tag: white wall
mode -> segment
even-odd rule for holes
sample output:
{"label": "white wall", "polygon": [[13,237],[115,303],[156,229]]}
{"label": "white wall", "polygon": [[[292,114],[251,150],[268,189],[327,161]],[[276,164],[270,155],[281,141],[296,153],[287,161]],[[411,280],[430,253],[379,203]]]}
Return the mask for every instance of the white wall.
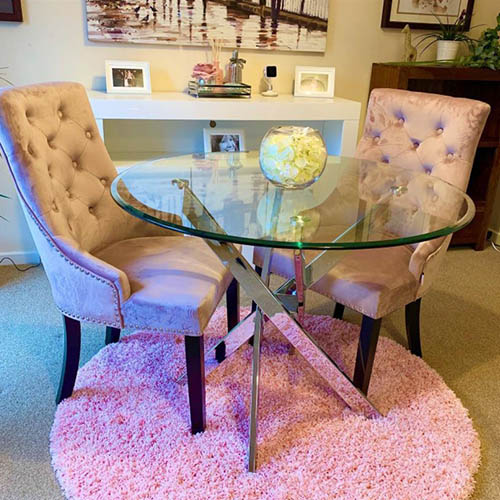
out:
{"label": "white wall", "polygon": [[[152,86],[154,91],[183,90],[194,64],[206,60],[206,51],[202,49],[170,46],[141,46],[122,44],[95,44],[86,40],[85,0],[23,0],[24,22],[20,24],[0,22],[0,67],[9,66],[5,76],[17,85],[46,81],[69,80],[79,81],[89,88],[104,88],[104,59],[148,60],[151,64]],[[327,50],[324,54],[301,54],[289,52],[241,51],[248,62],[244,71],[244,80],[257,89],[260,83],[262,69],[265,64],[277,64],[279,71],[276,88],[280,93],[291,93],[295,65],[327,65],[336,67],[336,95],[364,102],[367,96],[372,62],[401,60],[403,53],[403,35],[396,30],[381,30],[380,23],[383,0],[330,0],[330,11]],[[33,249],[17,210],[9,201],[0,201],[0,208],[12,222],[8,226],[0,221],[0,254],[16,251],[29,251]],[[500,8],[498,0],[476,0],[474,23],[492,25]],[[11,191],[10,180],[4,166],[0,165],[0,191]],[[228,57],[230,50],[223,52]],[[497,219],[500,228],[500,214]]]}
{"label": "white wall", "polygon": [[[4,160],[0,156],[0,193],[8,196],[12,199],[0,199],[0,214],[8,220],[0,220],[0,260],[4,257],[9,257],[17,263],[21,264],[37,262],[38,256],[28,228],[20,205],[17,201],[16,191]],[[6,265],[10,263],[5,260],[2,264]]]}

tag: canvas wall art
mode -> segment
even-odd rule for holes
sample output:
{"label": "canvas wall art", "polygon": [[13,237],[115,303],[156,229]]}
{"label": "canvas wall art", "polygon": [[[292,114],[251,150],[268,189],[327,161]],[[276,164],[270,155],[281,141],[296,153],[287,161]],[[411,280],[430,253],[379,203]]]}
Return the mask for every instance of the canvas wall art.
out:
{"label": "canvas wall art", "polygon": [[88,38],[92,42],[118,42],[186,45],[198,46],[207,45],[210,39],[223,39],[223,46],[253,49],[325,52],[326,44],[329,0],[119,0],[86,0],[87,10]]}

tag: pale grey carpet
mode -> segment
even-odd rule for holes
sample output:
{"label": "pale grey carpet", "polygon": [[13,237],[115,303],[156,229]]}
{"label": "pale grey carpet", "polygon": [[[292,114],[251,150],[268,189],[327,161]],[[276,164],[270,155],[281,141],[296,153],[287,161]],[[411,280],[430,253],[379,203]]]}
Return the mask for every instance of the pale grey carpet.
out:
{"label": "pale grey carpet", "polygon": [[[49,286],[41,268],[21,274],[9,266],[0,267],[0,500],[29,500],[60,499],[61,494],[52,472],[48,447],[48,438],[55,408],[54,400],[62,358],[62,326],[60,317],[52,301]],[[482,465],[478,475],[474,500],[496,500],[500,497],[500,255],[491,248],[481,253],[468,249],[454,249],[449,252],[442,272],[432,291],[424,298],[422,309],[422,337],[425,360],[441,374],[469,410],[481,437],[482,447]],[[104,344],[104,329],[85,324],[83,332],[81,362],[85,364]],[[383,333],[405,344],[403,313],[397,312],[383,322]],[[308,308],[315,313],[331,313],[333,306],[322,298],[313,295],[308,298]],[[347,311],[345,319],[359,323],[359,316]]]}

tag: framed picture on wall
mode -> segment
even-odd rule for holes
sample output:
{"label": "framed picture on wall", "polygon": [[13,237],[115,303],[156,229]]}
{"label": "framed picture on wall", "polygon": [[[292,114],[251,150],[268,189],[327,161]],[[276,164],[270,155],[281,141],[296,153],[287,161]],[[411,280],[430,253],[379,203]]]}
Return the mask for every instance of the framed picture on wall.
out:
{"label": "framed picture on wall", "polygon": [[4,21],[21,22],[23,21],[22,13],[21,0],[0,0],[0,21]]}
{"label": "framed picture on wall", "polygon": [[106,60],[106,88],[108,93],[124,93],[147,94],[151,93],[151,89],[150,66],[148,62],[134,61],[126,61]]}
{"label": "framed picture on wall", "polygon": [[443,23],[454,23],[464,9],[467,15],[467,23],[464,30],[470,30],[470,21],[473,10],[474,0],[384,0],[381,28],[397,28],[402,29],[408,23],[411,28],[420,29],[436,29],[440,27],[436,17],[437,16],[441,19]]}
{"label": "framed picture on wall", "polygon": [[319,67],[297,66],[295,70],[294,96],[311,97],[328,97],[332,98],[334,96],[335,78],[335,68],[331,67]]}
{"label": "framed picture on wall", "polygon": [[204,147],[205,153],[216,152],[240,152],[245,151],[245,135],[243,130],[235,129],[209,128],[211,129],[203,129],[204,141]]}

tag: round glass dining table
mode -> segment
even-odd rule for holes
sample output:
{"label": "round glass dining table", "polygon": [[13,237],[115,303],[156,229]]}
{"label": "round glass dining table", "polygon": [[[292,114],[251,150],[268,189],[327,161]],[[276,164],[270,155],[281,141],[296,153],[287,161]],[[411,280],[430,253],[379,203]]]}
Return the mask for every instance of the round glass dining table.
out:
{"label": "round glass dining table", "polygon": [[[278,326],[291,344],[335,390],[348,406],[368,417],[380,416],[379,411],[302,326],[305,291],[331,270],[346,251],[401,245],[414,245],[426,240],[445,237],[466,226],[475,215],[474,204],[468,195],[451,184],[423,172],[365,160],[332,156],[328,157],[326,168],[317,182],[302,190],[283,189],[270,183],[260,171],[258,152],[194,154],[163,158],[143,163],[124,171],[114,181],[111,188],[113,198],[127,212],[150,223],[191,236],[202,238],[228,268],[244,290],[257,306],[257,310],[242,321],[254,321],[253,338],[252,398],[250,415],[249,470],[255,471],[261,335],[264,321],[269,320]],[[269,286],[269,269],[273,248],[288,248],[294,262],[295,276],[273,291]],[[216,346],[217,360],[222,361],[249,339],[248,330],[236,327]],[[241,244],[264,248],[263,270],[259,275],[241,253]],[[311,261],[305,258],[305,250],[316,250]],[[246,335],[238,335],[243,329]]]}
{"label": "round glass dining table", "polygon": [[[308,249],[357,249],[411,244],[450,234],[466,226],[474,216],[474,203],[464,192],[439,178],[388,164],[350,158],[330,156],[322,176],[312,186],[300,190],[282,189],[269,182],[260,171],[258,152],[194,154],[164,158],[143,163],[127,170],[116,178],[112,186],[113,197],[122,208],[134,215],[155,224],[186,234],[221,241],[257,246]],[[190,197],[197,200],[200,206],[188,205],[197,215],[187,212],[185,193],[181,186],[189,186]],[[204,215],[197,213],[203,208]]]}

